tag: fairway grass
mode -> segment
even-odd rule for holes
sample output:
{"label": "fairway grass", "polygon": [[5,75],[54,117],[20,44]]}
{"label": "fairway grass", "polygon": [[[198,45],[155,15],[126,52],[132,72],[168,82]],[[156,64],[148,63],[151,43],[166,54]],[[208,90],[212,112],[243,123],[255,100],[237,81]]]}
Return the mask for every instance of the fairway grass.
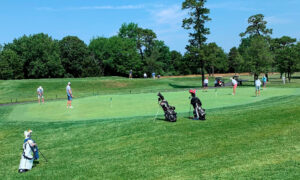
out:
{"label": "fairway grass", "polygon": [[[0,107],[0,140],[1,144],[0,163],[0,173],[2,179],[300,179],[300,94],[298,88],[268,88],[263,90],[260,97],[254,97],[254,88],[237,88],[237,96],[231,96],[232,88],[211,89],[207,92],[197,91],[207,111],[207,121],[195,121],[187,118],[189,110],[189,95],[188,91],[168,92],[162,92],[170,104],[175,106],[179,115],[177,123],[170,123],[163,120],[162,112],[159,108],[159,117],[154,122],[154,117],[158,109],[156,93],[113,95],[102,95],[77,99],[73,101],[74,109],[66,109],[66,101],[54,101],[39,105],[35,103]],[[49,159],[48,163],[41,157],[39,164],[29,172],[22,174],[17,173],[20,158],[23,139],[23,131],[28,128],[33,129],[33,137],[37,142],[41,151]],[[112,107],[110,101],[112,97]]]}

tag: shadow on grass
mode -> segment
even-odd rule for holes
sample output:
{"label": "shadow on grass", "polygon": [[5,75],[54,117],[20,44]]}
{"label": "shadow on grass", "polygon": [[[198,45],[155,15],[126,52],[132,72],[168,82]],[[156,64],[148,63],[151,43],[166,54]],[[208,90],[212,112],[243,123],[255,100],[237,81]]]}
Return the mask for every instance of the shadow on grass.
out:
{"label": "shadow on grass", "polygon": [[202,86],[194,86],[180,85],[168,83],[170,84],[168,85],[174,88],[182,88],[180,89],[189,88],[202,88]]}

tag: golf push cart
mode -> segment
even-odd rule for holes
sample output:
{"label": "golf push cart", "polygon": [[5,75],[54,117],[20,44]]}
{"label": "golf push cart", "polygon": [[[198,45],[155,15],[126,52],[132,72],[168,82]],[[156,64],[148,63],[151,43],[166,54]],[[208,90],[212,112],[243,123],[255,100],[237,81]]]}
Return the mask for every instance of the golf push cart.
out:
{"label": "golf push cart", "polygon": [[225,86],[225,85],[224,81],[222,77],[216,77],[215,80],[215,84],[214,82],[215,87],[220,87]]}

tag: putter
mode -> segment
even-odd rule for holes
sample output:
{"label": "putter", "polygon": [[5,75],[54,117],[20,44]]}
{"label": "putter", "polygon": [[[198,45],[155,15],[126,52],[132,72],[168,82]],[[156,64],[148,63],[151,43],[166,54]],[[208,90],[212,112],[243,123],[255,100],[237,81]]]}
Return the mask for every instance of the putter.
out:
{"label": "putter", "polygon": [[40,150],[38,150],[39,152],[45,160],[47,163],[48,161],[47,159]]}

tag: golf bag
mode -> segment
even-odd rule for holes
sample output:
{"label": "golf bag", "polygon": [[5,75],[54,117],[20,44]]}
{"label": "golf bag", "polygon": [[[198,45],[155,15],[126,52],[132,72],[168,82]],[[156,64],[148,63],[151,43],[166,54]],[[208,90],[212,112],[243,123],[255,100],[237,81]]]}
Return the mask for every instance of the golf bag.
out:
{"label": "golf bag", "polygon": [[199,98],[194,95],[196,94],[191,95],[193,96],[191,100],[191,104],[193,105],[194,110],[193,112],[194,116],[194,120],[205,120],[205,114],[206,116],[205,109],[202,108],[202,104]]}
{"label": "golf bag", "polygon": [[194,114],[194,118],[200,120],[205,120],[205,118],[206,112],[205,114],[205,109],[204,109],[200,106],[197,105],[193,112]]}
{"label": "golf bag", "polygon": [[164,97],[160,94],[162,93],[158,93],[158,97],[159,95],[158,101],[164,112],[165,118],[166,121],[175,122],[176,122],[177,118],[177,113],[175,112],[175,108],[174,106],[170,106],[166,100],[164,100]]}

